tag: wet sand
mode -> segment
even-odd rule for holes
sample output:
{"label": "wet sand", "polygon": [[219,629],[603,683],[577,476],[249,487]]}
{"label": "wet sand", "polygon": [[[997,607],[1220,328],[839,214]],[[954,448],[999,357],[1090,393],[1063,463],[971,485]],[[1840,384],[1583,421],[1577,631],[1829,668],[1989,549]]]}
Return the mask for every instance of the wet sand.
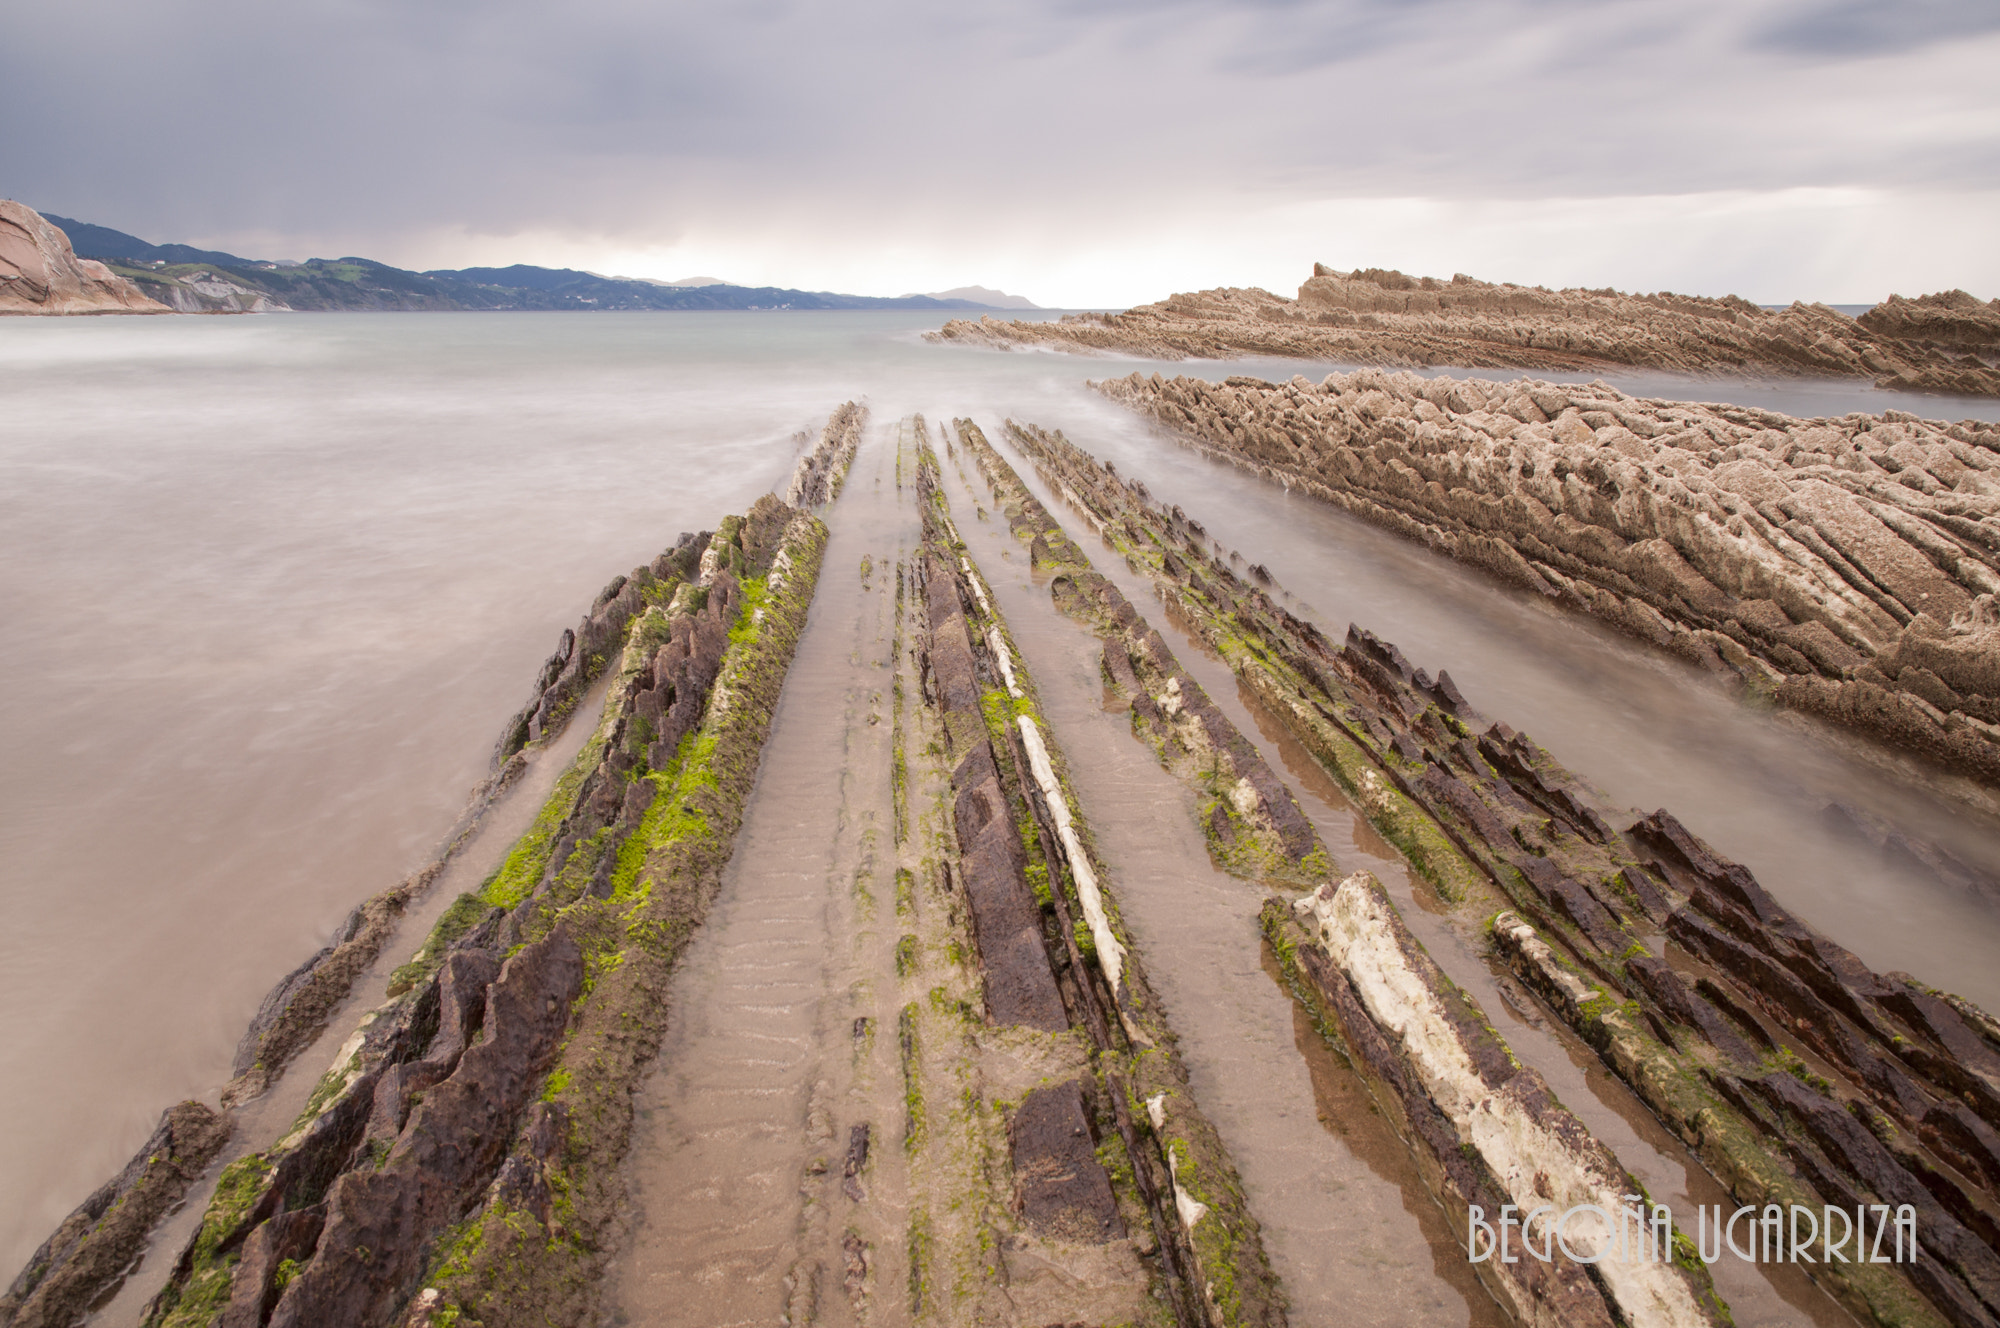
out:
{"label": "wet sand", "polygon": [[[895,488],[895,441],[876,426],[860,449],[843,496],[827,514],[830,536],[821,581],[767,744],[760,778],[717,902],[672,979],[670,1025],[655,1071],[642,1090],[630,1171],[636,1217],[630,1245],[613,1270],[618,1323],[699,1325],[770,1324],[786,1313],[804,1265],[831,1266],[839,1290],[842,1229],[807,1220],[806,1171],[815,1158],[838,1157],[854,1126],[868,1124],[877,1138],[893,1135],[903,1109],[895,1040],[894,974],[893,877],[890,690],[896,561],[913,537],[915,506]],[[870,1175],[867,1192],[875,1209],[896,1207],[895,1163],[887,1160]],[[875,1280],[894,1287],[898,1242],[876,1240]],[[822,1294],[817,1323],[844,1323],[844,1297]],[[897,1296],[880,1297],[876,1323],[897,1322]],[[893,1225],[859,1210],[849,1215],[862,1227]],[[855,1037],[858,1018],[877,1030]]]}

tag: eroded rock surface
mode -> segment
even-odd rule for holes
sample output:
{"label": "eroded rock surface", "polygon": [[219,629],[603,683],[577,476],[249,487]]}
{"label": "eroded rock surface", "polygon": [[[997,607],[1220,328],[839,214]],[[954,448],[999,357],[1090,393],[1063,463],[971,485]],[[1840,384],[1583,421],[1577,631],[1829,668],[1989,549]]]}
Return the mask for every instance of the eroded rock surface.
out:
{"label": "eroded rock surface", "polygon": [[65,1328],[82,1320],[92,1304],[124,1275],[141,1251],[153,1225],[182,1199],[190,1186],[226,1144],[233,1124],[228,1117],[192,1100],[171,1107],[126,1168],[72,1212],[35,1254],[0,1299],[0,1323],[12,1328]]}
{"label": "eroded rock surface", "polygon": [[[1878,335],[1904,343],[1918,343],[1939,354],[1956,355],[1967,369],[2000,355],[2000,298],[1983,303],[1961,289],[1913,298],[1893,295],[1856,319],[1860,326]],[[1922,386],[1921,382],[1890,381],[1883,386]]]}
{"label": "eroded rock surface", "polygon": [[[1977,1007],[1900,975],[1875,975],[1855,955],[1786,912],[1741,865],[1722,859],[1664,810],[1645,815],[1611,806],[1525,734],[1474,712],[1448,673],[1419,669],[1395,646],[1354,625],[1339,648],[1275,601],[1266,576],[1238,576],[1191,515],[1153,502],[1140,481],[1115,474],[1058,434],[1019,428],[1011,434],[1179,611],[1457,913],[1481,920],[1524,983],[1579,1035],[1742,1204],[1911,1203],[1937,1240],[1916,1265],[1819,1265],[1810,1276],[1865,1323],[1989,1324],[2000,1266],[2000,1133],[2000,1025]],[[1265,909],[1266,930],[1333,1011],[1352,995],[1315,965],[1291,911],[1279,903]],[[1341,1016],[1351,1050],[1400,1101],[1412,1099],[1369,1042],[1385,1023],[1380,1010]],[[1476,1203],[1479,1178],[1441,1157],[1442,1187],[1454,1203]],[[1351,937],[1369,930],[1358,895],[1343,906]],[[1437,1104],[1440,1131],[1470,1129],[1465,1113]],[[1523,1287],[1529,1302],[1555,1294]],[[1324,891],[1308,911],[1332,908]]]}
{"label": "eroded rock surface", "polygon": [[1992,783],[2000,778],[2000,441],[2000,426],[1971,421],[1948,425],[1897,412],[1805,420],[1756,409],[1629,398],[1610,386],[1450,379],[1368,371],[1281,384],[1133,376],[1100,384],[1099,389],[1233,462],[1561,601],[1707,667],[1731,671],[1784,704],[1846,724]]}
{"label": "eroded rock surface", "polygon": [[1038,1066],[1040,1082],[1010,1113],[1009,1142],[1017,1213],[1029,1231],[1057,1246],[1127,1248],[1174,1324],[1282,1326],[1284,1303],[1229,1154],[1193,1097],[1170,1027],[1108,888],[1029,675],[949,513],[936,455],[925,447],[916,471],[925,540],[909,593],[921,626],[916,644],[924,699],[937,710],[950,776],[956,867],[972,919],[988,1019],[996,1026],[1015,1025],[1022,1043],[1059,1056],[1088,1048],[1082,1074]]}
{"label": "eroded rock surface", "polygon": [[[630,1088],[656,1040],[665,1007],[655,994],[687,934],[699,923],[733,843],[762,743],[817,577],[825,526],[769,495],[711,535],[685,538],[658,562],[610,585],[539,686],[532,710],[553,718],[547,699],[580,656],[614,673],[602,721],[532,828],[482,890],[453,904],[414,961],[396,972],[387,1003],[364,1016],[289,1136],[225,1169],[202,1223],[146,1320],[160,1325],[379,1324],[400,1323],[408,1306],[490,1324],[588,1318],[603,1233],[621,1208],[616,1165],[629,1134]],[[244,1054],[268,1055],[324,1006],[343,951],[381,921],[364,906],[341,940],[278,987]]]}
{"label": "eroded rock surface", "polygon": [[1742,299],[1497,285],[1460,274],[1446,281],[1372,269],[1343,274],[1318,264],[1293,301],[1259,289],[1224,288],[1185,294],[1116,314],[1077,314],[1052,322],[953,319],[931,337],[936,340],[1116,353],[1169,359],[1274,356],[1397,367],[1449,366],[1567,371],[1628,367],[1695,373],[1739,373],[1866,377],[1885,387],[1976,395],[2000,395],[2000,351],[1986,331],[2000,316],[1962,292],[1888,301],[1879,318],[1859,322],[1820,303],[1770,311]]}
{"label": "eroded rock surface", "polygon": [[[956,421],[959,444],[969,452],[1015,537],[1028,545],[1032,567],[1052,574],[1051,595],[1060,611],[1090,625],[1102,639],[1103,676],[1130,707],[1134,733],[1160,756],[1160,762],[1198,792],[1203,832],[1216,859],[1238,877],[1297,885],[1319,884],[1329,873],[1327,852],[1288,788],[1181,664],[1163,638],[1110,580],[1094,569],[1085,553],[1026,487],[971,420]],[[1020,439],[1033,450],[1037,442],[1053,443],[1046,437]],[[1021,426],[1010,424],[1010,432],[1022,436]]]}
{"label": "eroded rock surface", "polygon": [[111,313],[166,313],[172,310],[142,294],[137,287],[100,262],[76,257],[67,236],[33,209],[12,200],[0,199],[0,314],[65,315]]}
{"label": "eroded rock surface", "polygon": [[[1448,980],[1408,931],[1378,883],[1363,872],[1297,900],[1289,918],[1276,900],[1266,907],[1266,930],[1288,950],[1322,1009],[1337,1021],[1350,1049],[1435,1168],[1443,1195],[1461,1211],[1474,1204],[1490,1215],[1512,1202],[1527,1216],[1527,1240],[1542,1240],[1559,1214],[1585,1203],[1616,1214],[1639,1186],[1607,1148],[1561,1105],[1537,1071],[1519,1065],[1472,999]],[[1610,1255],[1590,1269],[1565,1259],[1489,1260],[1481,1272],[1521,1322],[1568,1326],[1638,1323],[1673,1326],[1729,1323],[1704,1270],[1676,1264],[1668,1250],[1654,1248],[1632,1258],[1604,1224],[1587,1232],[1577,1223],[1578,1252]]]}
{"label": "eroded rock surface", "polygon": [[867,409],[849,401],[837,410],[824,428],[817,444],[800,462],[784,496],[790,507],[813,508],[829,503],[838,496],[843,486],[867,419]]}

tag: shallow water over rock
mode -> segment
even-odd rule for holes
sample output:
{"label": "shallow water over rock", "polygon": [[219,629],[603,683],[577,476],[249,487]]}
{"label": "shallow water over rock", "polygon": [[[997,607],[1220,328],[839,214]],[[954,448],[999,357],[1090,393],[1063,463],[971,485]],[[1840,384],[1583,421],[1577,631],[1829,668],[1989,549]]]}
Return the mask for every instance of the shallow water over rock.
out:
{"label": "shallow water over rock", "polygon": [[[141,1143],[167,1103],[219,1091],[242,1030],[269,985],[319,947],[355,903],[421,864],[450,823],[557,635],[604,580],[783,480],[805,430],[845,397],[867,395],[879,421],[913,408],[1054,426],[1207,520],[1214,535],[1270,569],[1337,631],[1351,617],[1455,678],[1478,706],[1523,728],[1621,803],[1666,807],[1864,959],[2000,1006],[1990,958],[2000,947],[1994,906],[1829,837],[1820,818],[1834,801],[1892,821],[1989,871],[2000,870],[2000,837],[1989,822],[1827,744],[1814,726],[1745,712],[1704,678],[1333,512],[1194,457],[1081,386],[1148,364],[925,347],[912,316],[826,314],[605,316],[549,314],[120,320],[0,325],[0,378],[10,426],[0,441],[0,715],[10,744],[0,775],[0,1009],[0,1194],[0,1261],[10,1270]],[[1689,394],[1794,409],[1902,408],[1956,417],[1958,405],[1858,391],[1851,404],[1773,401],[1780,386],[1705,383]],[[1286,377],[1311,365],[1232,362],[1177,371]]]}

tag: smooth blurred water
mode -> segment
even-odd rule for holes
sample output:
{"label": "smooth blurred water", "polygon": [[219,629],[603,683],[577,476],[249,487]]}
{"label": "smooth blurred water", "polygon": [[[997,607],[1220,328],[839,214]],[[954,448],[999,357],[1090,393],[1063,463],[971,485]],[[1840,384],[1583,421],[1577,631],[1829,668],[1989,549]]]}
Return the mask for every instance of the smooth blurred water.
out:
{"label": "smooth blurred water", "polygon": [[[1896,817],[1982,861],[2000,862],[1996,831],[1793,728],[1741,710],[1708,680],[1345,517],[1185,452],[1083,385],[1128,371],[1319,376],[1331,367],[1282,362],[1161,365],[923,344],[921,314],[797,313],[304,315],[292,317],[0,320],[0,1010],[0,1276],[9,1276],[65,1213],[125,1162],[172,1100],[215,1096],[247,1020],[270,985],[324,943],[351,905],[423,863],[457,812],[543,657],[606,580],[783,481],[805,431],[846,398],[867,399],[880,425],[910,411],[976,416],[994,437],[1006,415],[1060,428],[1202,518],[1223,543],[1267,564],[1338,633],[1352,617],[1451,673],[1482,708],[1523,728],[1626,803],[1667,806],[1863,956],[2000,1006],[1993,911],[1828,848],[1814,818],[1828,795]],[[1956,418],[1972,408],[1839,386],[1618,379],[1627,389],[1829,413],[1892,406]]]}

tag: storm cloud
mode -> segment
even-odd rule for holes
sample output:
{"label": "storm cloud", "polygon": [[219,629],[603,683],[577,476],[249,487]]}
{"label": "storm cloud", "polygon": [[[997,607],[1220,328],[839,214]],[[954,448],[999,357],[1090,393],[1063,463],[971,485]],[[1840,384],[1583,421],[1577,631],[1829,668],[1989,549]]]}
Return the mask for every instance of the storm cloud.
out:
{"label": "storm cloud", "polygon": [[1581,3],[1574,0],[1054,0],[946,6],[903,0],[713,5],[592,0],[558,6],[515,0],[304,0],[280,6],[236,0],[78,0],[14,9],[0,62],[0,194],[142,235],[286,257],[356,253],[419,267],[522,260],[669,277],[710,270],[730,279],[887,293],[980,281],[1051,303],[1124,303],[1218,282],[1292,287],[1316,260],[1520,280],[1857,300],[1945,285],[1999,288],[2000,10],[1986,0]]}

